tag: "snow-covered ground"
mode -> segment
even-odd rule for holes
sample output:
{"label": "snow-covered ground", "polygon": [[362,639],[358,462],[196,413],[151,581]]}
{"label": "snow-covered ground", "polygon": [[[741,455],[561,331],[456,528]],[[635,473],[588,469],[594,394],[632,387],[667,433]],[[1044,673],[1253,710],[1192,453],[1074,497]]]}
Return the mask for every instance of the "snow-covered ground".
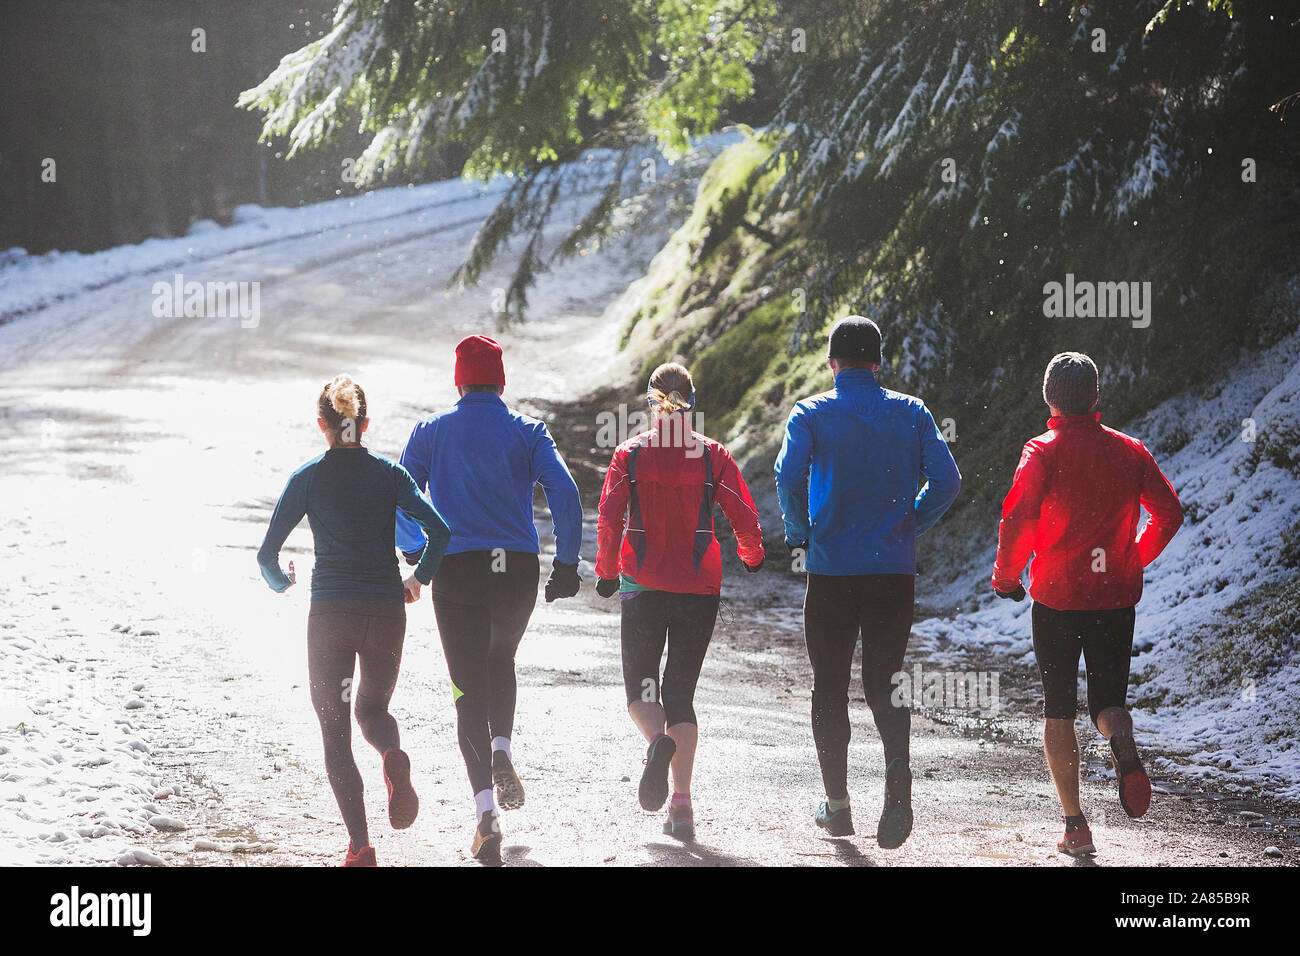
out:
{"label": "snow-covered ground", "polygon": [[[1247,676],[1226,683],[1208,658],[1216,631],[1234,628],[1242,617],[1260,621],[1269,613],[1267,586],[1294,579],[1298,572],[1279,562],[1281,532],[1300,522],[1300,477],[1255,451],[1259,443],[1294,439],[1300,424],[1300,334],[1293,334],[1267,349],[1247,354],[1215,376],[1214,384],[1163,403],[1126,429],[1150,447],[1182,499],[1187,520],[1163,555],[1147,570],[1136,627],[1132,698],[1141,705],[1135,721],[1138,739],[1175,755],[1159,762],[1162,768],[1193,776],[1213,776],[1230,785],[1262,787],[1290,800],[1300,799],[1300,664],[1294,653],[1297,620],[1290,621],[1291,638],[1277,659],[1249,663],[1241,657],[1273,654],[1272,650],[1243,643],[1225,650],[1239,659],[1236,665]],[[982,609],[950,620],[935,618],[917,624],[918,635],[944,637],[960,645],[995,647],[1026,662],[1033,662],[1028,605],[994,600]],[[1175,434],[1187,443],[1162,454]],[[1207,630],[1212,639],[1196,643],[1189,638]],[[991,549],[984,565],[992,567]]]}

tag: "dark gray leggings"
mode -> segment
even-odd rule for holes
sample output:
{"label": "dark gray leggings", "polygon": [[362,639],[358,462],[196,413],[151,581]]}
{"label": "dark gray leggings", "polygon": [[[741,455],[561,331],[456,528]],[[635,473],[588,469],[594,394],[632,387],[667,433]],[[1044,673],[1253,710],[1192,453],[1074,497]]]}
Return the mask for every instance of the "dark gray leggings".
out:
{"label": "dark gray leggings", "polygon": [[[369,845],[362,782],[351,748],[351,714],[355,704],[355,714],[364,738],[381,753],[400,746],[398,725],[387,709],[399,675],[406,620],[405,605],[349,600],[312,602],[308,625],[308,661],[310,694],[321,728],[327,774],[354,849]],[[354,685],[354,668],[360,658],[360,678]]]}
{"label": "dark gray leggings", "polygon": [[805,636],[814,676],[812,695],[812,729],[827,797],[840,798],[847,795],[848,748],[851,736],[848,702],[852,660],[860,640],[862,648],[861,677],[864,693],[882,742],[886,765],[896,759],[909,760],[910,708],[893,704],[893,675],[902,669],[913,620],[915,575],[881,574],[832,576],[809,573],[805,599]]}
{"label": "dark gray leggings", "polygon": [[457,716],[458,738],[473,793],[492,788],[491,738],[512,737],[517,695],[515,656],[536,603],[540,569],[538,555],[526,552],[478,550],[446,555],[432,582],[432,597],[439,634],[451,681]]}
{"label": "dark gray leggings", "polygon": [[[661,702],[669,727],[682,723],[698,724],[693,703],[696,686],[713,632],[719,607],[719,594],[684,594],[650,590],[621,594],[621,636],[623,671],[627,701]],[[667,658],[661,680],[659,669],[666,644]]]}

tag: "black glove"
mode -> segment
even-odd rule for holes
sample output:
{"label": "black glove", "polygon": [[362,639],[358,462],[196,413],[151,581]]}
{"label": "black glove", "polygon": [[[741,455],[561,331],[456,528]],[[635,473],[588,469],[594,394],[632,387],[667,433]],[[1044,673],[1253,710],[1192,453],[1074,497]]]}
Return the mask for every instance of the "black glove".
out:
{"label": "black glove", "polygon": [[567,598],[576,595],[580,588],[580,579],[578,573],[578,563],[566,564],[556,559],[553,563],[553,568],[545,586],[545,601],[550,603],[559,598]]}
{"label": "black glove", "polygon": [[620,579],[608,579],[600,578],[596,586],[596,590],[599,596],[603,598],[608,598],[612,596],[619,590],[620,584]]}
{"label": "black glove", "polygon": [[410,552],[403,551],[402,553],[407,565],[414,566],[418,564],[426,548],[422,547],[420,549]]}
{"label": "black glove", "polygon": [[754,565],[745,564],[746,570],[751,573],[757,573],[763,565],[765,561],[765,558],[760,558],[759,562]]}
{"label": "black glove", "polygon": [[1023,601],[1026,596],[1026,591],[1022,584],[1019,584],[1014,591],[1004,592],[995,588],[995,592],[999,598],[1011,600],[1017,602]]}
{"label": "black glove", "polygon": [[808,543],[806,540],[804,542],[797,544],[792,544],[787,539],[786,546],[788,551],[791,555],[797,550],[807,551]]}

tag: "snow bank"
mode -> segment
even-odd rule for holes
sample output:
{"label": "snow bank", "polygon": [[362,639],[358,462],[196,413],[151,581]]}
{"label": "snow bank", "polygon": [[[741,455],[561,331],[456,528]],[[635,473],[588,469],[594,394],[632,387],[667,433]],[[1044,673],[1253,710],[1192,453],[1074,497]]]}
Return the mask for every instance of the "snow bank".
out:
{"label": "snow bank", "polygon": [[[501,197],[510,184],[507,178],[485,183],[456,179],[414,186],[388,188],[297,208],[239,205],[233,212],[231,225],[222,229],[209,221],[196,222],[185,237],[149,240],[88,254],[55,251],[32,257],[19,247],[0,253],[0,322],[82,292],[98,289],[126,277],[171,268],[182,269],[188,264],[216,256],[284,240],[297,239],[425,211],[433,207],[457,205]],[[484,216],[492,206],[483,204],[480,212]]]}
{"label": "snow bank", "polygon": [[[298,239],[332,240],[329,248],[346,248],[347,230],[381,222],[388,238],[397,240],[403,231],[403,216],[408,232],[429,229],[429,213],[444,209],[455,219],[485,219],[517,180],[501,175],[488,182],[460,179],[372,190],[361,194],[295,208],[240,205],[233,210],[230,225],[223,227],[210,220],[197,220],[183,237],[149,240],[87,254],[55,251],[35,256],[18,247],[0,251],[0,323],[78,294],[103,288],[122,279],[173,269],[181,271],[218,256]],[[563,193],[569,200],[606,185],[617,166],[617,152],[595,148],[559,168],[568,188]],[[688,160],[671,163],[677,174],[688,177],[740,135],[729,131],[694,140]],[[556,220],[575,226],[594,200],[594,193]],[[636,162],[623,171],[624,184],[635,193],[642,170]],[[315,251],[326,252],[324,242]]]}

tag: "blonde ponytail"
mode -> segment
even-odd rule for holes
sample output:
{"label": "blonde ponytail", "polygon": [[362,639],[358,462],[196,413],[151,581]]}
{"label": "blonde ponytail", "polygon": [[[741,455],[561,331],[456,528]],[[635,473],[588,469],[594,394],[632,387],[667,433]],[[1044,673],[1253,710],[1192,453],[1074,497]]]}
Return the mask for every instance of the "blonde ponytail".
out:
{"label": "blonde ponytail", "polygon": [[332,381],[328,388],[329,400],[335,411],[343,418],[360,418],[360,395],[359,386],[346,374],[341,374]]}
{"label": "blonde ponytail", "polygon": [[365,393],[359,384],[354,381],[349,374],[344,373],[337,376],[323,387],[318,400],[318,414],[332,430],[337,432],[343,427],[345,422],[363,420],[367,414]]}

